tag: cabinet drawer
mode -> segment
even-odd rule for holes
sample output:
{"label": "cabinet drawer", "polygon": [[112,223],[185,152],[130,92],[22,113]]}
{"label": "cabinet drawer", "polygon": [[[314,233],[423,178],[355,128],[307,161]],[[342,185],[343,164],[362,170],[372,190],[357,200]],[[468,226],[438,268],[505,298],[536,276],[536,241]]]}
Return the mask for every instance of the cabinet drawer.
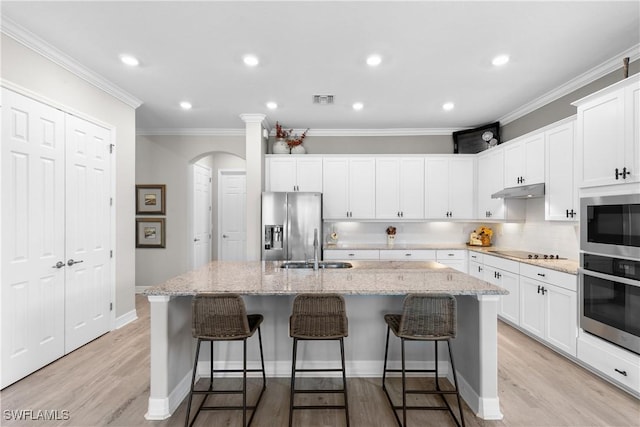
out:
{"label": "cabinet drawer", "polygon": [[612,345],[601,341],[594,337],[583,335],[578,340],[578,359],[596,369],[609,378],[628,387],[637,392],[640,391],[640,357],[631,355],[623,355],[618,353],[624,351]]}
{"label": "cabinet drawer", "polygon": [[379,250],[338,250],[324,250],[324,260],[347,260],[351,259],[356,260],[379,260]]}
{"label": "cabinet drawer", "polygon": [[577,292],[577,277],[574,275],[525,263],[520,263],[520,275],[543,282],[561,287],[571,291]]}
{"label": "cabinet drawer", "polygon": [[485,254],[484,257],[484,264],[490,266],[506,271],[514,273],[519,274],[519,262]]}
{"label": "cabinet drawer", "polygon": [[415,261],[436,261],[436,250],[386,250],[380,250],[379,253],[380,260],[392,260]]}
{"label": "cabinet drawer", "polygon": [[470,261],[473,261],[482,264],[484,263],[484,254],[478,252],[472,251],[468,251],[468,256]]}
{"label": "cabinet drawer", "polygon": [[437,250],[437,261],[456,260],[466,260],[466,250]]}

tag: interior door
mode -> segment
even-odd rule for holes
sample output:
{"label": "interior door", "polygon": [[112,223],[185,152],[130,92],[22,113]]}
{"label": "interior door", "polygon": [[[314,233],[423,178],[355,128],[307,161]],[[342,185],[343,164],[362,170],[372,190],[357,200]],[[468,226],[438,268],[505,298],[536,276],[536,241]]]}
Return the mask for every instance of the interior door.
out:
{"label": "interior door", "polygon": [[110,130],[71,115],[66,115],[66,223],[65,230],[66,236],[65,251],[66,255],[65,318],[65,352],[69,352],[109,331],[110,327],[110,239],[111,207],[110,175],[111,147]]}
{"label": "interior door", "polygon": [[194,269],[206,264],[211,260],[211,169],[194,163],[193,168],[193,243],[193,266]]}
{"label": "interior door", "polygon": [[219,260],[246,260],[246,173],[243,171],[221,171],[219,182],[220,182],[219,201],[219,219],[220,223],[218,228],[219,232],[218,240],[219,244]]}
{"label": "interior door", "polygon": [[64,294],[65,290],[64,223],[64,113],[11,91],[2,88],[1,169],[2,173],[1,196],[1,274],[0,295],[2,311],[1,364],[1,388],[6,386],[64,355]]}

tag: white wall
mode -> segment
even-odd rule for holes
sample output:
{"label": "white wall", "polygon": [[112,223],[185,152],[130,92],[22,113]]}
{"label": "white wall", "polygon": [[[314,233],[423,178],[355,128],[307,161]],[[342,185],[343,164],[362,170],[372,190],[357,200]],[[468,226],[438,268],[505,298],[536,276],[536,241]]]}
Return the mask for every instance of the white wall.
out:
{"label": "white wall", "polygon": [[[135,284],[139,287],[156,285],[190,269],[191,263],[191,248],[192,164],[203,159],[213,170],[214,180],[217,175],[217,168],[244,168],[245,136],[146,136],[138,135],[136,143],[136,184],[166,184],[166,249],[136,249]],[[213,192],[217,192],[217,183],[213,182]],[[217,236],[213,234],[213,247]],[[213,209],[215,216],[216,206],[214,202]]]}
{"label": "white wall", "polygon": [[116,318],[135,310],[134,290],[135,278],[134,190],[135,174],[135,109],[92,85],[11,38],[1,34],[1,73],[2,79],[19,86],[68,108],[115,127],[116,161],[116,239],[115,243],[116,283],[115,308]]}

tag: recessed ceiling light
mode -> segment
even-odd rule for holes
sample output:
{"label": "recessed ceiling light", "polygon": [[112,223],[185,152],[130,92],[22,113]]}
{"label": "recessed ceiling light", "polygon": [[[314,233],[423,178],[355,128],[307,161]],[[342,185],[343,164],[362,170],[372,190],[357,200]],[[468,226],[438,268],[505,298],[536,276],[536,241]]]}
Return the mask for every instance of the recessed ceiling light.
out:
{"label": "recessed ceiling light", "polygon": [[267,108],[273,110],[278,108],[278,104],[275,102],[267,102],[266,104]]}
{"label": "recessed ceiling light", "polygon": [[357,111],[362,110],[364,106],[363,103],[359,102],[357,102],[352,105],[352,108]]}
{"label": "recessed ceiling light", "polygon": [[243,58],[244,63],[248,66],[253,67],[258,65],[259,63],[259,61],[257,57],[253,55],[245,55]]}
{"label": "recessed ceiling light", "polygon": [[139,60],[133,56],[125,54],[121,55],[120,56],[120,60],[125,64],[132,67],[140,65],[139,64]]}
{"label": "recessed ceiling light", "polygon": [[455,106],[453,102],[447,102],[443,104],[442,107],[443,110],[448,111],[453,110]]}
{"label": "recessed ceiling light", "polygon": [[507,64],[509,61],[509,56],[507,55],[498,55],[500,56],[496,56],[492,61],[492,64],[495,66],[501,66]]}
{"label": "recessed ceiling light", "polygon": [[180,107],[184,110],[190,110],[192,108],[192,104],[186,101],[180,102]]}
{"label": "recessed ceiling light", "polygon": [[382,58],[378,55],[377,55],[373,54],[375,55],[370,55],[366,60],[366,62],[369,66],[374,67],[380,65]]}

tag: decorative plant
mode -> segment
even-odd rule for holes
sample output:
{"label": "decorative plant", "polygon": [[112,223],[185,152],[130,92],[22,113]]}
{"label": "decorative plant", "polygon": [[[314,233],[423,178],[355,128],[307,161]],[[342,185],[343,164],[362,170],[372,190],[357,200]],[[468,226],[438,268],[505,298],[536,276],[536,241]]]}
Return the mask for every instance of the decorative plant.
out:
{"label": "decorative plant", "polygon": [[307,128],[299,137],[296,133],[295,135],[291,136],[287,139],[287,143],[290,148],[297,146],[302,144],[305,137],[309,129]]}
{"label": "decorative plant", "polygon": [[476,233],[480,236],[488,236],[489,239],[491,239],[493,234],[493,230],[489,227],[484,226],[480,226],[477,230],[476,228]]}
{"label": "decorative plant", "polygon": [[291,135],[292,129],[287,130],[282,127],[277,121],[276,124],[276,138],[279,139],[287,139]]}
{"label": "decorative plant", "polygon": [[392,226],[388,226],[390,227],[387,227],[386,232],[387,235],[395,236],[396,232],[396,227]]}

